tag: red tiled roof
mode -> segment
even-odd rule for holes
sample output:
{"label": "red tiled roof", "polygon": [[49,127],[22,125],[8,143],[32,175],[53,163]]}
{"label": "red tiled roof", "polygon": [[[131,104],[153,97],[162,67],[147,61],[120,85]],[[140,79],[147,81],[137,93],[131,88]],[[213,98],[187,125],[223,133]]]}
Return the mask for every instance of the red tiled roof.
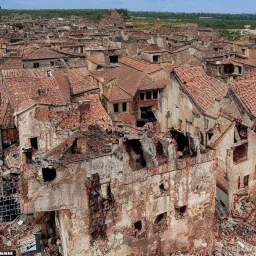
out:
{"label": "red tiled roof", "polygon": [[[103,78],[105,84],[112,80],[116,79],[110,87],[104,92],[104,96],[108,99],[112,101],[130,100],[134,97],[138,90],[149,90],[163,88],[166,83],[166,79],[156,79],[156,81],[148,76],[152,71],[156,72],[157,71],[163,70],[160,65],[155,66],[150,64],[134,60],[130,58],[123,57],[119,67],[111,69],[106,69],[102,71],[101,70],[92,72],[92,74],[100,80]],[[154,68],[150,67],[154,66]]]}
{"label": "red tiled roof", "polygon": [[256,71],[254,70],[253,70],[249,72],[242,78],[235,80],[232,81],[231,86],[232,88],[240,99],[246,106],[251,113],[252,115],[256,117]]}
{"label": "red tiled roof", "polygon": [[15,111],[20,111],[25,109],[35,104],[35,103],[55,105],[66,105],[68,97],[64,95],[65,91],[61,89],[64,85],[60,85],[54,76],[47,77],[47,70],[43,69],[24,69],[20,70],[16,69],[17,70],[2,70],[1,74],[2,74],[4,84],[7,90],[10,102]]}
{"label": "red tiled roof", "polygon": [[118,86],[116,81],[111,85],[109,87],[103,94],[108,100],[113,102],[116,101],[121,102],[119,101],[129,102],[127,101],[132,101],[132,96],[119,86]]}
{"label": "red tiled roof", "polygon": [[[240,46],[249,46],[250,44],[249,40],[241,40],[239,41],[231,41],[230,43]],[[228,40],[227,42],[229,42]]]}
{"label": "red tiled roof", "polygon": [[7,94],[6,89],[2,84],[0,87],[1,106],[0,111],[0,125],[3,126],[4,119],[7,111],[9,102]]}
{"label": "red tiled roof", "polygon": [[239,63],[251,66],[256,67],[256,59],[232,59],[233,62]]}
{"label": "red tiled roof", "polygon": [[51,123],[58,125],[59,128],[64,130],[68,129],[72,131],[82,131],[87,130],[89,125],[97,125],[105,130],[112,127],[112,120],[106,112],[101,103],[99,97],[99,95],[95,94],[90,95],[82,96],[77,100],[81,103],[78,108],[72,109],[72,107],[69,111],[63,110],[50,112],[49,117]]}
{"label": "red tiled roof", "polygon": [[174,71],[180,81],[183,88],[189,93],[192,98],[201,109],[205,112],[214,104],[215,100],[221,98],[225,96],[227,91],[225,84],[218,80],[208,76],[204,71],[202,67],[197,67],[186,65],[174,68]]}
{"label": "red tiled roof", "polygon": [[38,49],[29,54],[24,57],[24,60],[31,60],[48,59],[54,59],[61,58],[65,57],[65,54],[60,53],[48,48],[41,48],[39,49]]}
{"label": "red tiled roof", "polygon": [[73,69],[69,69],[65,71],[61,70],[54,70],[53,73],[56,79],[66,79],[66,81],[68,80],[72,94],[78,94],[95,89],[99,88],[98,87],[91,83],[78,69],[74,68]]}
{"label": "red tiled roof", "polygon": [[11,57],[2,63],[0,63],[0,70],[9,69],[19,69],[23,68],[23,66],[21,58],[15,57]]}
{"label": "red tiled roof", "polygon": [[112,68],[100,70],[96,70],[91,72],[93,76],[94,76],[99,79],[102,79],[104,84],[105,84],[117,77],[118,73],[118,67],[114,67],[116,68]]}
{"label": "red tiled roof", "polygon": [[148,53],[162,53],[166,51],[167,50],[165,50],[162,48],[156,45],[151,45],[147,47],[142,50],[143,52]]}
{"label": "red tiled roof", "polygon": [[141,71],[148,73],[152,73],[157,71],[163,68],[161,66],[160,64],[151,64],[147,62],[140,60],[124,56],[120,59],[120,61],[119,62],[128,66],[133,67],[133,68],[138,70]]}
{"label": "red tiled roof", "polygon": [[105,64],[105,62],[100,59],[99,56],[100,55],[93,55],[95,54],[92,55],[87,57],[87,60],[95,64],[104,66]]}
{"label": "red tiled roof", "polygon": [[69,51],[57,49],[51,49],[54,51],[58,53],[64,54],[66,57],[68,55],[76,57],[76,56],[81,57],[85,57],[86,55],[82,53],[69,52]]}
{"label": "red tiled roof", "polygon": [[156,82],[148,77],[147,75],[144,75],[139,84],[138,87],[139,90],[146,90],[159,89],[163,88],[166,84],[166,79],[158,80],[158,82]]}

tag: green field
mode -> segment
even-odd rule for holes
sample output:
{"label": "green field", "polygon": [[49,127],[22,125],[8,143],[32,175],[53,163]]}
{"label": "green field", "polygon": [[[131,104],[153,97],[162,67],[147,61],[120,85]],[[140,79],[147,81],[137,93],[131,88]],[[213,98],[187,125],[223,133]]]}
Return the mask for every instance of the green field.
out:
{"label": "green field", "polygon": [[[140,27],[140,21],[145,21],[153,26],[155,23],[157,18],[160,18],[164,27],[169,27],[174,24],[187,23],[197,23],[199,26],[220,29],[243,29],[245,25],[251,25],[252,29],[256,29],[256,14],[228,14],[206,13],[184,13],[162,12],[149,12],[131,11],[124,9],[116,9],[120,13],[124,13],[126,17],[136,21],[135,22],[136,26]],[[84,17],[91,19],[97,20],[101,18],[106,14],[110,14],[111,10],[105,9],[58,9],[32,10],[24,10],[26,9],[18,10],[11,10],[3,9],[0,11],[2,16],[7,16],[13,13],[25,14],[23,13],[31,14],[33,18],[40,16],[48,18],[59,17],[65,17],[73,15]],[[203,17],[209,17],[207,18],[201,18]]]}

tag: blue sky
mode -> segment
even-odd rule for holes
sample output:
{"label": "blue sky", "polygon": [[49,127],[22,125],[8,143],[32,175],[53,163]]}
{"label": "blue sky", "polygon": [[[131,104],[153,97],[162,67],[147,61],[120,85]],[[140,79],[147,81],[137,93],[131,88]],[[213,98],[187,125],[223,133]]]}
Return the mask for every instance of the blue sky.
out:
{"label": "blue sky", "polygon": [[153,11],[160,11],[183,12],[207,12],[230,13],[256,13],[256,1],[254,0],[183,0],[0,0],[0,4],[2,8],[11,9],[55,9],[53,8],[62,9],[67,9],[74,8],[72,9],[108,8],[106,9],[115,8],[126,8],[130,10]]}

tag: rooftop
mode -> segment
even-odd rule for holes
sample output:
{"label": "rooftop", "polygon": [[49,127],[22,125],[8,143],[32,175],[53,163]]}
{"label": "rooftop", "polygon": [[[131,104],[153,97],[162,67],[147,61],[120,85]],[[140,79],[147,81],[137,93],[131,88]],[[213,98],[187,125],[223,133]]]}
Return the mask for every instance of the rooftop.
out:
{"label": "rooftop", "polygon": [[222,82],[214,78],[208,76],[204,71],[202,67],[196,66],[183,65],[179,67],[174,68],[174,71],[178,78],[181,83],[182,87],[186,90],[193,99],[198,106],[205,112],[214,104],[216,99],[220,99],[226,95],[227,91],[226,85]]}

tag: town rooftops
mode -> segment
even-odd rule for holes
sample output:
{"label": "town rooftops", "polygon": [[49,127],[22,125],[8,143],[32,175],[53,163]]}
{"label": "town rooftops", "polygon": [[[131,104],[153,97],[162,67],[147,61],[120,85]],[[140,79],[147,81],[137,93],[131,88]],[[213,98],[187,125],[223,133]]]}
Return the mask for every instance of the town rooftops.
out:
{"label": "town rooftops", "polygon": [[15,112],[18,112],[30,107],[36,103],[43,104],[48,104],[57,106],[60,105],[65,105],[69,103],[68,96],[63,94],[68,91],[64,88],[69,86],[67,81],[62,80],[60,84],[53,75],[50,75],[48,70],[44,69],[16,69],[10,70],[2,70],[1,73],[3,79],[3,83],[7,90],[10,102]]}
{"label": "town rooftops", "polygon": [[123,56],[120,60],[119,62],[123,64],[131,67],[140,71],[142,71],[146,73],[152,73],[161,70],[162,68],[160,64],[151,64],[145,61],[136,59],[135,58],[131,58],[129,57]]}
{"label": "town rooftops", "polygon": [[256,71],[254,70],[250,70],[252,71],[247,72],[245,76],[242,78],[235,80],[231,81],[231,86],[233,90],[239,98],[245,105],[251,114],[255,117],[256,117]]}
{"label": "town rooftops", "polygon": [[[11,57],[7,59],[6,60],[2,59],[0,64],[0,70],[11,69],[19,69],[23,68],[23,66],[21,58],[17,57]],[[3,60],[5,61],[2,62],[2,60]]]}
{"label": "town rooftops", "polygon": [[144,53],[162,53],[167,51],[162,48],[156,45],[151,45],[147,47],[142,50]]}
{"label": "town rooftops", "polygon": [[65,57],[66,55],[62,53],[58,52],[48,48],[40,48],[25,56],[24,57],[23,59],[26,60],[31,60],[48,59],[57,59]]}
{"label": "town rooftops", "polygon": [[226,85],[222,82],[214,78],[210,77],[204,72],[203,68],[199,66],[194,66],[185,65],[178,67],[174,68],[174,71],[179,81],[180,81],[181,85],[194,101],[201,109],[205,113],[215,102],[215,100],[223,98],[226,95],[227,91]]}

